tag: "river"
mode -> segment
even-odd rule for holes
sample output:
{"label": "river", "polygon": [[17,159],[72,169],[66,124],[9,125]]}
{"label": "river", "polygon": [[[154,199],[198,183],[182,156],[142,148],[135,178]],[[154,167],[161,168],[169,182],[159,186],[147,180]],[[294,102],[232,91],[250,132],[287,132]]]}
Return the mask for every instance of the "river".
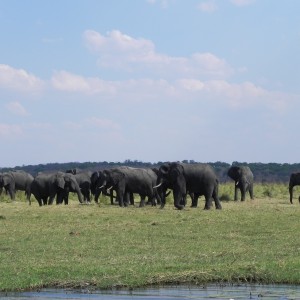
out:
{"label": "river", "polygon": [[300,299],[300,286],[284,285],[226,285],[222,286],[218,285],[198,286],[184,286],[180,285],[178,286],[156,287],[143,289],[125,290],[107,290],[101,291],[77,290],[43,289],[39,291],[32,291],[13,293],[0,293],[0,299],[10,300],[35,299],[40,300],[47,299],[107,299],[112,300],[128,299],[138,300],[136,299],[151,300],[168,300],[191,299],[208,299],[213,300],[218,299],[253,299],[266,300],[270,299],[291,300]]}

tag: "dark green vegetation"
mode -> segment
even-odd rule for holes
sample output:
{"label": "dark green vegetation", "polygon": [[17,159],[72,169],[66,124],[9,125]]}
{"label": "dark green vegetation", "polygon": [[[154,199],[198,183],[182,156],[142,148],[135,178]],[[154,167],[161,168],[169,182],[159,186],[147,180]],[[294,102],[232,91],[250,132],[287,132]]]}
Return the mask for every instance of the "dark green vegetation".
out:
{"label": "dark green vegetation", "polygon": [[[23,170],[35,176],[38,172],[53,171],[59,171],[77,168],[84,170],[93,170],[91,171],[116,167],[123,165],[134,167],[158,167],[165,162],[149,163],[151,162],[142,162],[135,160],[127,160],[123,162],[88,162],[80,163],[76,162],[62,163],[54,163],[23,166],[17,166],[14,168],[0,168],[0,172],[4,172],[10,170]],[[255,182],[264,183],[264,182],[273,183],[288,183],[291,172],[300,172],[300,163],[295,164],[263,163],[234,162],[232,165],[242,165],[249,166],[253,173]],[[212,162],[214,163],[209,163],[215,170],[221,183],[223,183],[231,180],[227,176],[227,172],[230,166],[230,164],[222,162]],[[192,160],[184,160],[183,163],[196,163]]]}
{"label": "dark green vegetation", "polygon": [[[164,210],[154,207],[139,208],[135,207],[121,208],[109,205],[107,199],[102,198],[99,205],[79,205],[76,198],[68,205],[39,207],[34,198],[31,207],[25,202],[24,194],[18,193],[16,202],[11,202],[5,194],[0,196],[0,290],[35,289],[46,286],[103,288],[124,286],[133,287],[157,284],[178,283],[235,282],[252,282],[300,284],[300,245],[299,232],[300,206],[296,198],[294,206],[290,204],[287,185],[269,185],[255,186],[255,200],[251,201],[248,195],[245,202],[223,201],[223,210],[203,211],[203,196],[197,209],[188,208],[178,212],[169,201]],[[220,185],[220,196],[233,198],[233,184]],[[295,197],[299,195],[299,188],[295,188]]]}

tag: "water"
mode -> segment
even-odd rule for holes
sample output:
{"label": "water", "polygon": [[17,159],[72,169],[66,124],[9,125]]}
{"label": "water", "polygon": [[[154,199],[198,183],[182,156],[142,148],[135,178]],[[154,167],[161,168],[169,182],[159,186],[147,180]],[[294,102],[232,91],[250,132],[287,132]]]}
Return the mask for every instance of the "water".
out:
{"label": "water", "polygon": [[212,285],[203,287],[195,286],[174,286],[154,288],[127,290],[113,290],[97,291],[81,290],[77,291],[71,290],[49,289],[43,289],[37,292],[4,293],[0,293],[0,299],[12,300],[33,299],[43,300],[52,299],[101,299],[118,300],[123,299],[128,300],[132,299],[135,300],[139,299],[150,300],[168,300],[191,299],[208,299],[212,300],[217,299],[253,299],[266,300],[270,299],[291,300],[300,299],[300,286],[280,285],[228,285],[224,286]]}

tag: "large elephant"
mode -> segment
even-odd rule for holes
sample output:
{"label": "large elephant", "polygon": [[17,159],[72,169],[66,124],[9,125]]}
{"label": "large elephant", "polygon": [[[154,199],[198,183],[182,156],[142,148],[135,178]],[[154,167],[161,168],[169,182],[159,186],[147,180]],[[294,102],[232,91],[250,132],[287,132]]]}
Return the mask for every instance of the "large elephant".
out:
{"label": "large elephant", "polygon": [[112,205],[113,203],[114,205],[113,200],[115,198],[113,195],[113,189],[110,189],[110,194],[108,194],[105,188],[105,184],[107,180],[107,176],[108,175],[104,174],[103,170],[99,170],[92,173],[91,178],[91,192],[94,196],[94,199],[97,204],[99,202],[99,198],[102,192],[105,195],[110,196],[111,202]]}
{"label": "large elephant", "polygon": [[71,190],[76,191],[78,198],[80,203],[83,203],[82,197],[79,186],[73,174],[66,173],[62,172],[58,172],[49,174],[42,173],[37,175],[33,181],[31,185],[31,193],[34,195],[40,206],[49,204],[49,205],[53,203],[55,196],[57,205],[58,204],[65,200],[65,204],[68,204],[68,198],[65,198],[66,193],[67,193]]}
{"label": "large elephant", "polygon": [[30,205],[31,203],[30,198],[31,194],[30,190],[31,184],[34,179],[32,175],[26,172],[21,170],[16,170],[18,171],[11,171],[0,174],[0,184],[1,190],[3,186],[4,187],[6,191],[10,196],[11,200],[15,200],[15,194],[17,190],[25,191],[25,195]]}
{"label": "large elephant", "polygon": [[156,183],[156,175],[153,171],[149,169],[139,168],[133,168],[124,166],[122,167],[105,170],[103,172],[106,178],[104,185],[106,189],[112,188],[116,191],[117,197],[117,201],[122,208],[128,204],[128,196],[134,193],[141,195],[140,207],[143,207],[145,204],[145,198],[148,197],[148,201],[154,205],[155,205],[156,190],[153,189]]}
{"label": "large elephant", "polygon": [[212,204],[212,199],[214,200],[216,209],[221,209],[222,207],[218,197],[218,191],[219,181],[212,167],[207,164],[192,164],[173,162],[164,164],[159,168],[160,176],[160,184],[167,182],[173,190],[174,206],[178,209],[183,209],[185,204],[185,199],[188,192],[195,194],[195,198],[192,206],[197,206],[198,197],[204,194],[205,200],[205,204],[204,209],[210,209]]}
{"label": "large elephant", "polygon": [[[66,173],[68,173],[73,174],[79,186],[85,202],[91,203],[90,197],[91,191],[91,180],[92,172],[90,171],[82,171],[78,169],[74,169],[70,170],[67,170]],[[74,190],[70,190],[70,192],[77,192]]]}
{"label": "large elephant", "polygon": [[[300,173],[293,173],[290,175],[289,186],[290,202],[292,205],[293,201],[293,187],[299,185],[300,185]],[[300,196],[299,198],[299,204],[300,202]]]}
{"label": "large elephant", "polygon": [[246,194],[249,190],[250,198],[253,199],[253,184],[254,178],[253,174],[251,170],[248,166],[234,166],[230,167],[227,173],[228,176],[235,181],[235,187],[234,200],[237,201],[238,199],[238,190],[240,190],[241,194],[241,201],[242,201],[246,200],[245,199]]}

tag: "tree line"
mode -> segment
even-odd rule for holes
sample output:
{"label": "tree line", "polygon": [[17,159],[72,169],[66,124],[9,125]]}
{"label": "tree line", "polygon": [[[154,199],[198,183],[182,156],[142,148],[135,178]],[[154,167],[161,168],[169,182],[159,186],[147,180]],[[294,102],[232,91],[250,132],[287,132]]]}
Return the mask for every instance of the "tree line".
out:
{"label": "tree line", "polygon": [[[254,181],[258,183],[288,183],[291,173],[296,172],[300,172],[300,163],[291,164],[285,163],[282,164],[278,163],[256,163],[238,162],[236,161],[231,164],[219,161],[217,162],[208,162],[215,170],[221,183],[232,181],[227,175],[228,168],[232,165],[242,165],[249,166],[254,175]],[[109,162],[105,161],[99,162],[82,162],[52,163],[33,165],[29,165],[17,166],[13,168],[0,168],[0,172],[4,172],[12,170],[23,170],[35,176],[40,172],[45,172],[60,171],[74,169],[94,171],[126,165],[126,166],[142,168],[149,168],[158,167],[166,162],[161,161],[154,163],[128,159],[123,162]],[[183,160],[184,163],[197,163],[197,161],[191,160]]]}

